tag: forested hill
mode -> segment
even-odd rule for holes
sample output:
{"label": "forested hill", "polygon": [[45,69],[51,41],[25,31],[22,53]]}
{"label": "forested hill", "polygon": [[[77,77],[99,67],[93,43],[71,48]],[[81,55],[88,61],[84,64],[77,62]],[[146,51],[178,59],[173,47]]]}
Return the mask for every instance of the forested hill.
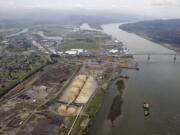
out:
{"label": "forested hill", "polygon": [[180,19],[176,19],[172,20],[162,20],[146,21],[134,23],[120,25],[120,29],[140,35],[150,39],[153,41],[161,43],[166,43],[171,44],[174,46],[172,47],[180,48]]}

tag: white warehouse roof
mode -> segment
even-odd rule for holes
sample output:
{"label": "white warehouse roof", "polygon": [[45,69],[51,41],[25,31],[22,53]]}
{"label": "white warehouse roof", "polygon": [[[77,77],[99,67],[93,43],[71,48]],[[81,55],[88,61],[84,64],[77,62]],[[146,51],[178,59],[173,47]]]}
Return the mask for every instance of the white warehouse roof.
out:
{"label": "white warehouse roof", "polygon": [[71,49],[71,51],[77,51],[77,54],[83,53],[84,51],[84,49]]}
{"label": "white warehouse roof", "polygon": [[119,51],[115,49],[112,49],[108,51],[111,53],[117,53]]}
{"label": "white warehouse roof", "polygon": [[64,52],[67,54],[72,55],[76,55],[77,53],[77,51],[73,50],[69,50]]}

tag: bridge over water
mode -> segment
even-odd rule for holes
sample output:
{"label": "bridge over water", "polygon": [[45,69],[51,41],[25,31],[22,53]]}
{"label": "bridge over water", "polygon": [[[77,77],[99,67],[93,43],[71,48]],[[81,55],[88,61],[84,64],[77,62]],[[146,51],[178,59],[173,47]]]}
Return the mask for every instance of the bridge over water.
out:
{"label": "bridge over water", "polygon": [[145,53],[132,53],[133,56],[147,56],[147,59],[150,60],[151,58],[151,56],[174,56],[173,59],[175,62],[177,58],[177,55],[179,54],[175,53],[158,53],[148,52],[150,53],[147,52]]}
{"label": "bridge over water", "polygon": [[132,55],[177,55],[177,53],[156,53],[148,52],[150,53],[145,52],[147,53],[132,53]]}

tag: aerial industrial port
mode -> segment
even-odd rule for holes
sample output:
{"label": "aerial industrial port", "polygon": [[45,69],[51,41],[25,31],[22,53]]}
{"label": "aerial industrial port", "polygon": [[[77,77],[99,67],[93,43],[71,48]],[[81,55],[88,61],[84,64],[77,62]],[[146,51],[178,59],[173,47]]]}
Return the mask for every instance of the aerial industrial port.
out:
{"label": "aerial industrial port", "polygon": [[[121,75],[121,71],[126,68],[135,69],[137,68],[137,64],[129,53],[127,48],[125,48],[121,42],[99,31],[89,30],[84,30],[77,26],[54,27],[50,26],[45,28],[41,27],[34,29],[34,28],[23,30],[15,34],[6,35],[1,43],[0,54],[8,56],[6,57],[0,56],[0,70],[1,82],[0,87],[1,91],[0,106],[0,134],[7,135],[11,134],[12,135],[54,135],[58,134],[63,135],[68,134],[78,134],[81,132],[86,132],[101,103],[109,85],[113,79]],[[18,47],[14,48],[15,43]],[[61,30],[61,33],[56,32]]]}

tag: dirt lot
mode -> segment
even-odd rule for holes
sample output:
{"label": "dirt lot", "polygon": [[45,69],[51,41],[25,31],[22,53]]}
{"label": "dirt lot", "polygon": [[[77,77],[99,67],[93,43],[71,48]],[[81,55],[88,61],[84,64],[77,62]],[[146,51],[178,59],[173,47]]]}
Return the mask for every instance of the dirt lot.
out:
{"label": "dirt lot", "polygon": [[[56,64],[45,68],[44,69],[43,71],[34,76],[30,79],[27,79],[31,82],[26,82],[26,85],[23,84],[23,89],[20,91],[13,90],[13,98],[9,98],[11,99],[7,101],[4,101],[4,103],[0,105],[0,108],[2,108],[0,112],[0,134],[2,130],[5,135],[6,133],[5,131],[11,132],[11,133],[15,134],[14,130],[16,130],[29,115],[38,105],[43,103],[56,94],[57,91],[62,87],[64,82],[69,79],[69,78],[78,68],[77,66],[64,64]],[[45,135],[45,134],[49,135],[58,133],[59,129],[59,127],[62,123],[61,117],[53,112],[48,112],[50,113],[45,112],[47,113],[42,113],[37,115],[38,117],[38,123],[36,124],[31,132],[23,133],[25,131],[18,133],[21,134],[27,134],[38,135],[42,134]],[[49,128],[44,128],[44,127],[48,127]],[[37,79],[32,79],[35,78]]]}
{"label": "dirt lot", "polygon": [[31,122],[27,124],[25,128],[16,134],[17,135],[53,135],[58,134],[58,133],[61,128],[59,127],[63,127],[64,119],[65,118],[61,117],[58,115],[52,112],[40,112],[42,113],[37,113],[34,117],[34,118]]}
{"label": "dirt lot", "polygon": [[67,65],[56,65],[50,68],[46,71],[45,72],[45,73],[40,76],[40,77],[33,85],[39,86],[40,85],[44,85],[48,87],[51,87],[52,85],[62,83],[67,80],[69,76],[68,75],[72,72],[73,68],[73,66]]}

